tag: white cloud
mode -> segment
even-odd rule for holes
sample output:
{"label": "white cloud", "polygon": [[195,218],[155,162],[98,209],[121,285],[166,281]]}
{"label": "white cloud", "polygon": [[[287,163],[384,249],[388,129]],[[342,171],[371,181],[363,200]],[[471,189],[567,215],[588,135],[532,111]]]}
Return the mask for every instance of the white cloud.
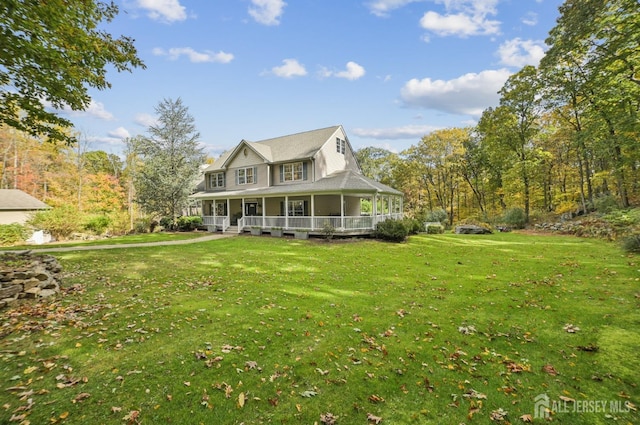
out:
{"label": "white cloud", "polygon": [[92,99],[88,107],[84,110],[72,110],[70,106],[65,106],[61,109],[52,108],[51,102],[43,101],[44,107],[55,109],[62,114],[74,117],[87,116],[100,119],[101,120],[109,121],[114,120],[113,114],[105,109],[104,104],[97,102]]}
{"label": "white cloud", "polygon": [[346,69],[342,71],[331,71],[323,67],[320,71],[320,77],[331,77],[342,78],[350,80],[356,80],[364,76],[366,72],[364,68],[360,65],[350,60],[346,65]]}
{"label": "white cloud", "polygon": [[207,50],[199,52],[189,47],[181,47],[179,48],[171,48],[166,51],[161,48],[154,48],[152,53],[157,56],[167,56],[171,60],[176,60],[182,56],[186,56],[191,63],[204,63],[208,62],[225,63],[230,63],[234,58],[235,55],[221,51],[217,53]]}
{"label": "white cloud", "polygon": [[356,136],[382,140],[411,139],[420,139],[425,135],[435,130],[439,129],[439,127],[424,125],[409,125],[393,128],[372,128],[368,129],[362,128],[356,128],[351,130],[351,133]]}
{"label": "white cloud", "polygon": [[531,26],[535,26],[538,22],[538,14],[533,12],[529,12],[523,19],[522,17],[522,22],[526,25]]}
{"label": "white cloud", "polygon": [[159,122],[158,121],[156,117],[150,114],[144,113],[138,113],[134,118],[134,122],[139,125],[147,128],[155,125]]}
{"label": "white cloud", "polygon": [[422,0],[375,0],[367,3],[366,4],[372,14],[380,17],[384,17],[388,16],[390,11],[403,7],[411,3],[420,1]]}
{"label": "white cloud", "polygon": [[184,6],[180,5],[179,0],[137,0],[137,6],[148,11],[148,16],[152,19],[169,23],[173,22],[186,20],[187,16]]}
{"label": "white cloud", "polygon": [[253,17],[256,22],[266,25],[280,25],[280,18],[283,13],[283,10],[286,4],[283,0],[250,0],[254,7],[249,7],[249,15]]}
{"label": "white cloud", "polygon": [[284,59],[283,62],[284,64],[281,66],[272,68],[271,73],[279,77],[286,78],[291,78],[299,76],[303,76],[308,75],[304,65],[300,64],[296,59]]}
{"label": "white cloud", "polygon": [[498,92],[512,73],[506,69],[488,70],[477,73],[469,73],[448,81],[442,80],[433,80],[429,78],[420,79],[413,79],[407,82],[401,90],[401,99],[407,107],[414,107],[441,111],[446,113],[479,116],[486,108],[498,105],[499,101]]}
{"label": "white cloud", "polygon": [[123,127],[119,127],[109,132],[108,133],[109,136],[114,138],[123,139],[130,138],[131,136],[128,130],[127,130]]}
{"label": "white cloud", "polygon": [[497,53],[500,58],[500,63],[507,66],[517,67],[520,68],[529,65],[537,66],[544,55],[546,46],[543,41],[523,40],[516,38],[515,39],[509,40],[500,45]]}
{"label": "white cloud", "polygon": [[[488,15],[494,15],[497,13],[496,6],[498,0],[440,0],[445,6],[447,14],[442,14],[432,11],[426,12],[420,20],[420,24],[423,28],[440,36],[453,36],[466,37],[474,35],[492,35],[500,33],[500,21],[488,19]],[[425,42],[429,39],[425,37]]]}

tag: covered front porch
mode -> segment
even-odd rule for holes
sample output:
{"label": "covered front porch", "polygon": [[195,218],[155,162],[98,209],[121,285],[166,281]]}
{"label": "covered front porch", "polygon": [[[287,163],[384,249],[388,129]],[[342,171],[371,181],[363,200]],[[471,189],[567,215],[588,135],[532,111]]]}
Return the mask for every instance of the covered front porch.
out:
{"label": "covered front porch", "polygon": [[374,233],[377,223],[390,218],[399,219],[403,217],[402,197],[394,194],[330,193],[325,194],[310,194],[250,197],[229,197],[214,199],[202,199],[203,223],[209,231],[235,231],[239,233],[257,229],[265,233],[280,231],[286,234],[302,231],[319,235],[329,231],[338,235],[368,235]]}

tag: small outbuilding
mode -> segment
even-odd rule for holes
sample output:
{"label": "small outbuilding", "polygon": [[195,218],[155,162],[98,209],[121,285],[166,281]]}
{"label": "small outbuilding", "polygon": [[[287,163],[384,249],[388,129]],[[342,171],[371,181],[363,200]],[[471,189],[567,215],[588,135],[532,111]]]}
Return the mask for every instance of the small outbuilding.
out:
{"label": "small outbuilding", "polygon": [[24,224],[30,217],[32,213],[49,208],[45,203],[22,191],[17,189],[0,189],[0,224]]}

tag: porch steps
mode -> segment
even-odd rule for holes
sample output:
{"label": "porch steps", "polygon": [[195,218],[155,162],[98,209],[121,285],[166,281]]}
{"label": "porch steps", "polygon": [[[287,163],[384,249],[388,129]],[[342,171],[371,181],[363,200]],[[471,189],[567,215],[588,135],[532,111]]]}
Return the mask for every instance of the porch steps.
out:
{"label": "porch steps", "polygon": [[238,232],[238,226],[229,226],[223,233],[227,234],[228,233],[232,233],[237,234]]}

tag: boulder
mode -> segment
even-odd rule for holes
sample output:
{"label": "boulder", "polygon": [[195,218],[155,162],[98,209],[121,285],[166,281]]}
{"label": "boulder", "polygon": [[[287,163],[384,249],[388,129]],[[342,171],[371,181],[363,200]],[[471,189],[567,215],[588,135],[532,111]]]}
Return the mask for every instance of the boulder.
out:
{"label": "boulder", "polygon": [[460,225],[456,226],[455,231],[456,234],[488,234],[492,233],[492,231],[483,227],[475,225],[469,224],[463,224],[465,225]]}

